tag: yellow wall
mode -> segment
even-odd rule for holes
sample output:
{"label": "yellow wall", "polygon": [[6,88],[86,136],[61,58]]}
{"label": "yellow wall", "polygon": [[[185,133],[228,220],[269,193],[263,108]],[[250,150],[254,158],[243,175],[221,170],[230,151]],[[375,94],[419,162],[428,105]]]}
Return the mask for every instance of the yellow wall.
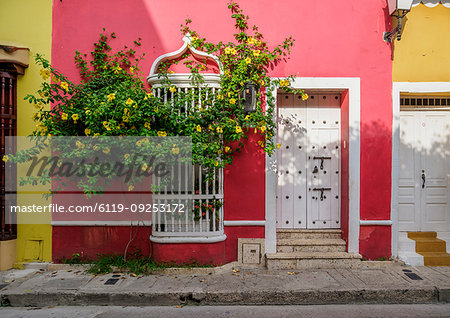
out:
{"label": "yellow wall", "polygon": [[[26,70],[24,75],[19,75],[17,86],[18,126],[18,135],[23,136],[29,135],[35,126],[31,116],[34,111],[33,106],[23,99],[27,94],[34,93],[38,90],[42,80],[39,73],[40,67],[34,64],[34,55],[37,53],[44,54],[46,58],[50,60],[51,56],[52,9],[52,0],[0,0],[0,44],[13,46],[26,47],[30,49],[30,61],[29,66]],[[19,262],[26,260],[30,261],[37,258],[43,261],[51,261],[51,227],[48,223],[39,225],[18,225],[17,257]],[[20,203],[21,199],[19,195],[18,202]]]}
{"label": "yellow wall", "polygon": [[445,7],[440,4],[433,8],[420,4],[412,9],[407,15],[406,23],[402,20],[404,27],[400,41],[395,40],[394,47],[393,76],[393,82],[446,82],[450,81],[450,8]]}

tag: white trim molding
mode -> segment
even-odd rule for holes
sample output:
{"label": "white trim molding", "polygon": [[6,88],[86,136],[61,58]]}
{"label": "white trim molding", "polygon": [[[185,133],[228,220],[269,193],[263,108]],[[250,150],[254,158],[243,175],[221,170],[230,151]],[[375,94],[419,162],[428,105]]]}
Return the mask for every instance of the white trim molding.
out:
{"label": "white trim molding", "polygon": [[50,225],[55,226],[139,226],[151,226],[153,222],[149,221],[51,221]]}
{"label": "white trim molding", "polygon": [[[350,77],[297,77],[291,83],[291,87],[308,90],[331,90],[344,91],[348,90],[349,96],[349,183],[349,218],[348,241],[348,253],[359,253],[360,213],[360,78]],[[266,157],[266,200],[265,204],[266,212],[266,253],[276,253],[276,197],[277,181],[276,174],[273,167],[276,167],[276,152],[270,157]],[[276,100],[277,90],[272,92]],[[275,105],[275,117],[278,110]]]}
{"label": "white trim molding", "polygon": [[429,7],[435,7],[439,4],[442,4],[444,7],[449,8],[450,8],[450,0],[414,0],[412,4],[412,7],[416,7],[417,6],[421,3],[426,6]]}
{"label": "white trim molding", "polygon": [[219,236],[201,237],[183,237],[169,236],[171,237],[155,236],[151,235],[150,237],[150,241],[157,243],[215,243],[225,241],[227,237],[225,234],[223,234]]}
{"label": "white trim molding", "polygon": [[393,220],[360,220],[360,225],[364,226],[367,225],[372,225],[387,226],[391,226],[393,222],[391,221]]}
{"label": "white trim molding", "polygon": [[224,220],[224,226],[265,226],[266,222],[267,221],[261,220]]}
{"label": "white trim molding", "polygon": [[450,93],[450,82],[393,82],[392,92],[393,108],[392,131],[392,164],[391,197],[391,213],[392,227],[391,242],[392,256],[397,258],[398,254],[399,231],[398,218],[398,201],[399,155],[400,133],[400,122],[399,118],[400,114],[400,95],[403,93],[428,93],[432,94],[441,93]]}
{"label": "white trim molding", "polygon": [[189,51],[193,54],[192,55],[198,58],[208,59],[214,61],[217,65],[222,75],[223,69],[222,65],[217,56],[198,50],[192,47],[192,37],[188,32],[183,38],[183,45],[176,51],[164,54],[155,59],[151,67],[147,80],[152,77],[156,75],[157,76],[158,67],[163,60],[169,59],[173,60],[181,57],[185,53]]}

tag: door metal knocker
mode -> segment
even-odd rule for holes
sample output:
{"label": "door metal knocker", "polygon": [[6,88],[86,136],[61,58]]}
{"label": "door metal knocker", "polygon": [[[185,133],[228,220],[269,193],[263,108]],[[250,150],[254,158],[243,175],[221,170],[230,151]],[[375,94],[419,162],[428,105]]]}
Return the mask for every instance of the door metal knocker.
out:
{"label": "door metal knocker", "polygon": [[324,160],[330,160],[333,158],[329,157],[319,156],[321,157],[313,157],[314,160],[321,160],[320,167],[321,170],[325,169],[324,168]]}
{"label": "door metal knocker", "polygon": [[313,191],[318,191],[322,192],[320,194],[320,201],[324,201],[322,200],[326,199],[326,196],[324,196],[324,191],[331,191],[331,188],[313,188]]}
{"label": "door metal knocker", "polygon": [[313,174],[318,173],[318,167],[316,166],[314,166],[314,168],[312,172]]}

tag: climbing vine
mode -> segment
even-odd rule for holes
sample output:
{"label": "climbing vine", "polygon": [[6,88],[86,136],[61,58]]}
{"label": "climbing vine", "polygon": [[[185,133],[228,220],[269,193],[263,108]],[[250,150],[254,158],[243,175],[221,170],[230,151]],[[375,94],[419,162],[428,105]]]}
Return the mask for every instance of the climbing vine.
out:
{"label": "climbing vine", "polygon": [[[189,107],[198,96],[178,90],[171,80],[170,65],[181,61],[164,62],[158,70],[162,85],[173,96],[169,101],[154,95],[142,80],[140,64],[145,54],[136,56],[136,47],[141,46],[140,39],[134,41],[133,47],[126,47],[114,53],[109,43],[117,37],[115,33],[107,34],[104,28],[90,55],[76,51],[75,64],[80,72],[81,82],[76,84],[56,69],[41,55],[36,55],[35,61],[41,66],[42,86],[35,95],[29,95],[25,98],[38,109],[33,118],[37,123],[33,136],[191,136],[193,161],[206,168],[223,167],[232,163],[234,155],[245,147],[245,140],[252,134],[258,135],[257,142],[263,151],[271,155],[277,146],[273,139],[276,129],[274,120],[275,98],[272,93],[278,88],[301,95],[303,99],[309,98],[303,91],[290,88],[291,77],[272,79],[268,72],[289,56],[294,40],[291,36],[278,45],[271,48],[256,25],[249,26],[249,18],[235,1],[227,4],[236,28],[233,42],[212,43],[191,27],[191,20],[187,19],[181,27],[181,33],[191,37],[191,45],[196,49],[217,56],[223,67],[220,77],[220,90],[203,97],[199,104]],[[207,62],[186,57],[184,64],[189,68],[193,85],[205,87],[201,72],[207,68]],[[244,110],[242,93],[244,85],[249,82],[257,85],[257,103],[256,111],[249,113]]]}

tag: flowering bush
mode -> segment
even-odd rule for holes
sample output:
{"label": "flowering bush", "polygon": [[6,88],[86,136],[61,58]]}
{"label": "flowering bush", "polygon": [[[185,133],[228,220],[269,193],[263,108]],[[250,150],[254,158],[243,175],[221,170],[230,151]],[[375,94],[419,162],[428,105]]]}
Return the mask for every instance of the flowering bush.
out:
{"label": "flowering bush", "polygon": [[216,223],[220,221],[219,214],[220,209],[223,205],[222,201],[217,199],[213,199],[208,201],[206,200],[195,200],[194,203],[193,212],[194,220],[197,221],[201,219],[205,220],[207,216],[208,213],[208,217],[211,221],[214,217],[216,219]]}
{"label": "flowering bush", "polygon": [[[189,33],[192,37],[192,44],[196,49],[217,55],[223,67],[220,83],[221,90],[202,99],[202,104],[186,109],[199,96],[178,91],[170,81],[169,66],[180,61],[170,61],[162,65],[159,70],[163,85],[173,96],[168,102],[158,98],[143,83],[139,63],[145,56],[137,56],[134,48],[125,47],[114,54],[109,43],[116,35],[102,33],[92,52],[90,62],[87,55],[76,51],[75,63],[80,72],[82,83],[76,84],[52,67],[46,59],[38,54],[35,61],[42,66],[41,74],[44,80],[51,78],[50,82],[44,81],[37,95],[29,95],[25,98],[37,108],[34,118],[37,123],[34,136],[191,136],[193,144],[193,162],[206,168],[223,167],[232,163],[233,155],[244,147],[243,139],[247,138],[250,132],[260,135],[258,143],[263,151],[271,155],[277,145],[273,142],[276,126],[274,119],[275,100],[272,92],[279,86],[283,90],[301,94],[304,99],[308,97],[302,90],[294,90],[289,87],[291,77],[280,80],[272,80],[268,74],[270,68],[275,66],[290,53],[294,40],[290,37],[271,50],[256,26],[249,27],[249,19],[235,2],[228,5],[236,26],[235,42],[212,44],[190,27],[191,20],[187,20],[181,28],[183,34]],[[258,85],[257,110],[251,113],[245,113],[241,91],[247,81]],[[202,61],[188,60],[184,64],[191,69],[191,79],[199,86],[202,82],[201,71],[207,66]],[[133,44],[141,46],[140,39]],[[52,104],[50,110],[43,106]]]}

